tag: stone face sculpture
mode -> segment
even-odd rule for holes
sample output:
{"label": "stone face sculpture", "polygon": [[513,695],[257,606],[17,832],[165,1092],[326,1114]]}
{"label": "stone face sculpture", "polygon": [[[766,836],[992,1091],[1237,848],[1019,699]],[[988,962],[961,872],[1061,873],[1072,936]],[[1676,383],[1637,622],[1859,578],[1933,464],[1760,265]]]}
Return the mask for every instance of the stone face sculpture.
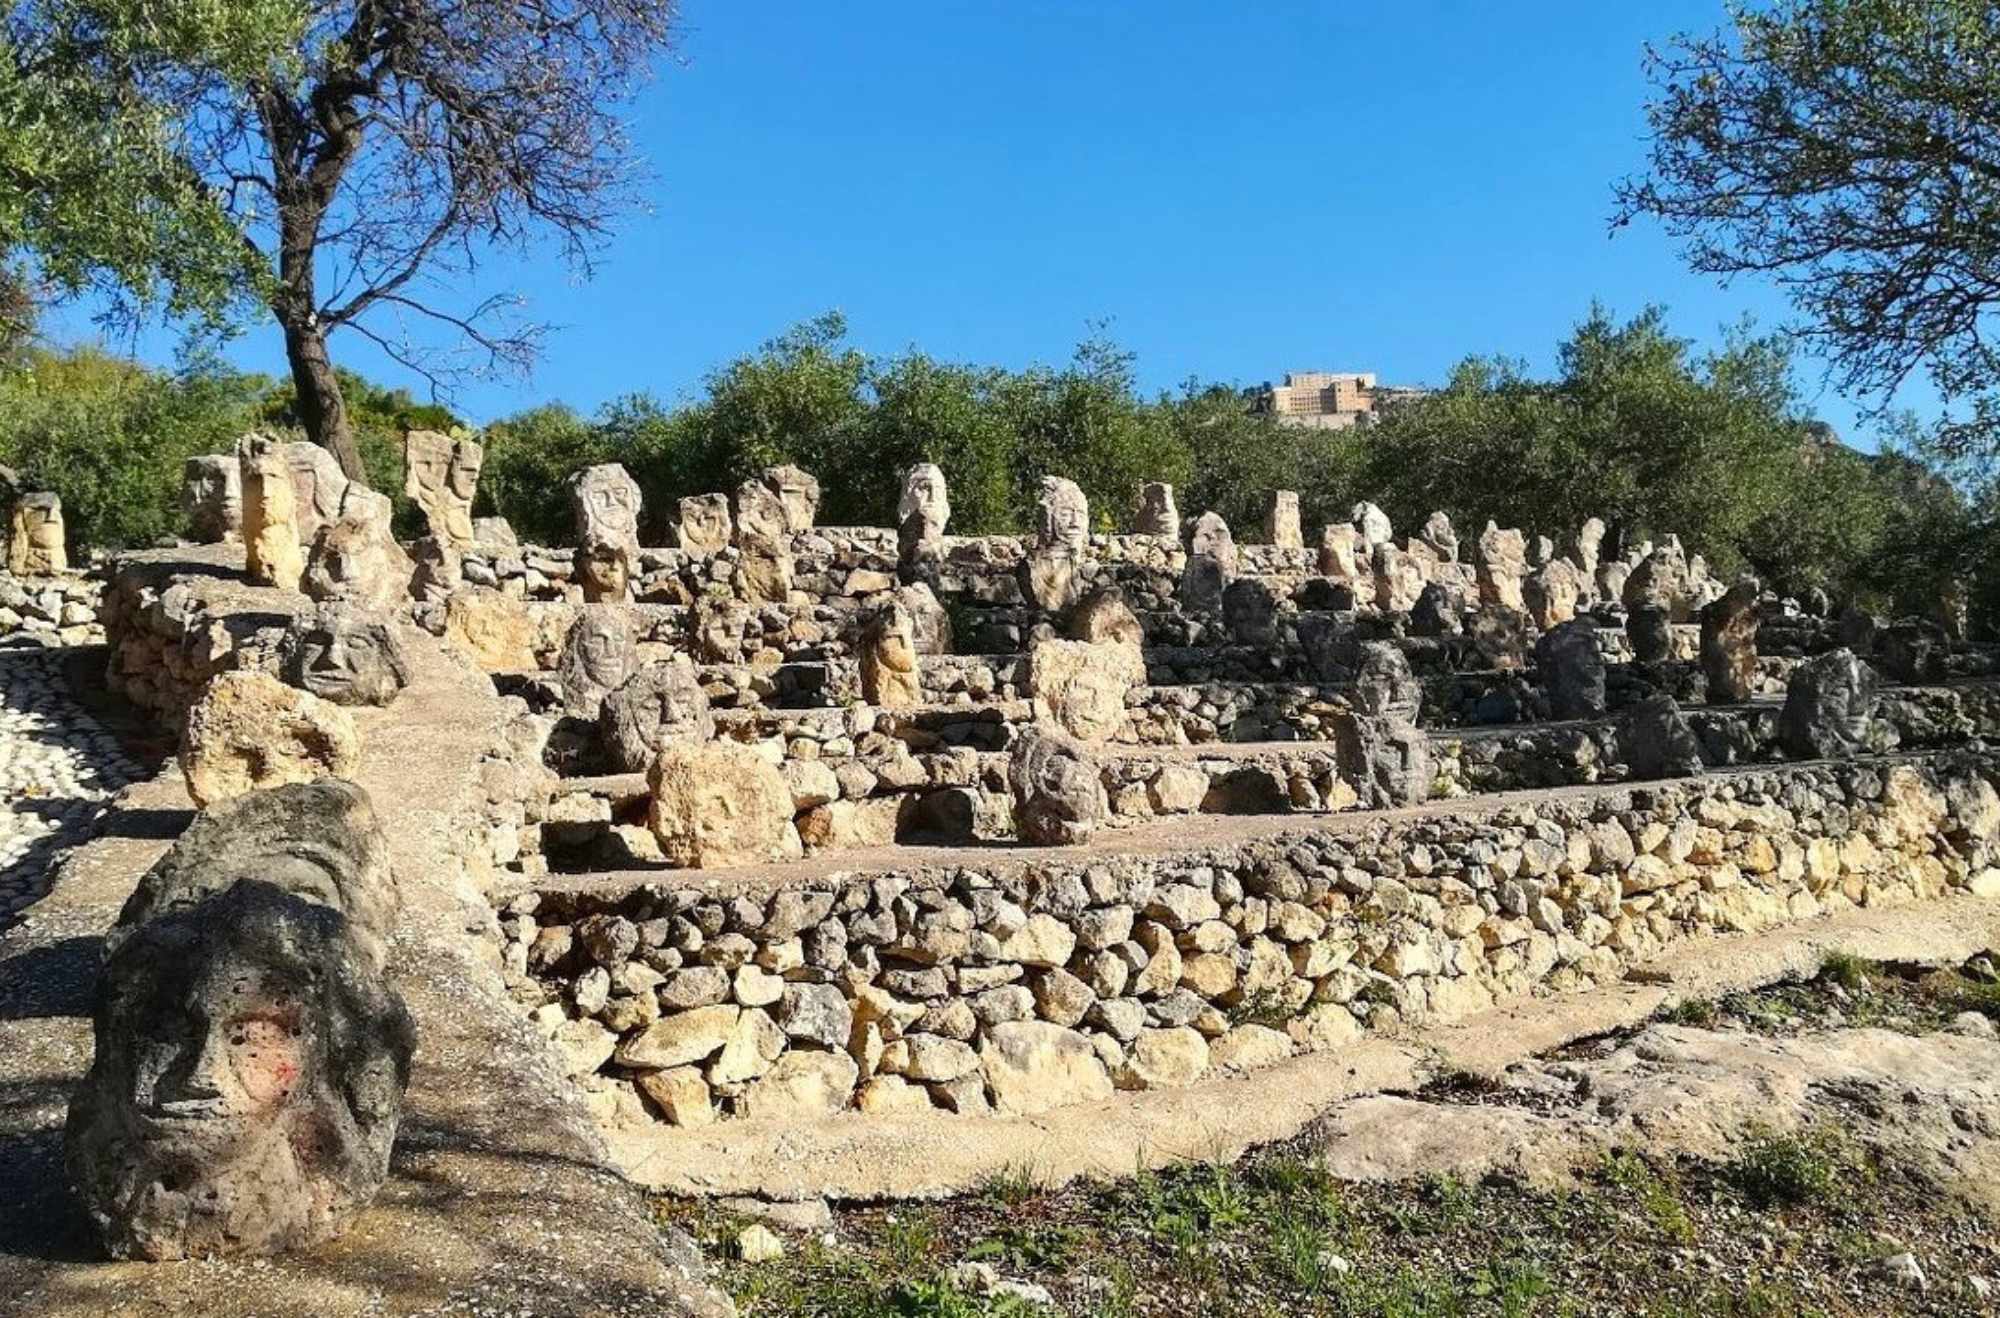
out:
{"label": "stone face sculpture", "polygon": [[263,788],[327,777],[351,777],[359,762],[359,735],[346,710],[259,670],[233,670],[217,675],[188,713],[178,754],[190,796],[202,807]]}
{"label": "stone face sculpture", "polygon": [[783,545],[788,539],[785,508],[777,493],[760,478],[752,477],[739,484],[734,500],[735,534],[738,545],[753,539]]}
{"label": "stone face sculpture", "polygon": [[1903,619],[1881,631],[1876,640],[1876,657],[1883,670],[1896,682],[1906,684],[1924,683],[1943,675],[1943,657],[1948,648],[1943,630],[1927,620]]}
{"label": "stone face sculpture", "polygon": [[954,639],[950,615],[927,583],[918,582],[897,587],[893,594],[894,601],[907,611],[911,619],[914,644],[918,655],[942,655],[953,653]]}
{"label": "stone face sculpture", "polygon": [[596,721],[606,695],[623,685],[638,667],[632,620],[626,610],[613,605],[587,605],[581,610],[566,635],[559,671],[564,699],[564,713],[570,717]]}
{"label": "stone face sculpture", "polygon": [[1409,722],[1388,716],[1374,716],[1358,712],[1335,714],[1333,724],[1337,767],[1342,780],[1355,791],[1358,806],[1365,809],[1384,809],[1421,804],[1429,795],[1434,774],[1428,737]]}
{"label": "stone face sculpture", "polygon": [[871,704],[887,708],[911,708],[923,703],[919,660],[914,637],[914,623],[908,610],[897,603],[879,611],[866,630],[860,656],[860,674],[864,699]]}
{"label": "stone face sculpture", "polygon": [[433,536],[426,536],[412,542],[409,553],[415,563],[410,588],[413,598],[425,603],[441,603],[464,584],[461,554],[450,543]]}
{"label": "stone face sculpture", "polygon": [[1581,525],[1574,542],[1574,560],[1589,581],[1595,581],[1600,562],[1600,550],[1607,528],[1601,518],[1591,517]]}
{"label": "stone face sculpture", "polygon": [[1361,539],[1370,551],[1377,545],[1389,542],[1393,537],[1393,527],[1385,512],[1371,502],[1364,501],[1355,505],[1350,518]]}
{"label": "stone face sculpture", "polygon": [[1673,696],[1662,693],[1644,698],[1628,706],[1618,722],[1617,736],[1618,752],[1632,779],[1640,781],[1695,776],[1704,770],[1699,743]]}
{"label": "stone face sculpture", "polygon": [[668,863],[704,869],[791,859],[804,854],[793,820],[793,795],[776,768],[754,750],[738,743],[722,741],[703,745],[669,745],[662,749],[647,772],[652,798],[647,821]]}
{"label": "stone face sculpture", "polygon": [[1115,586],[1104,586],[1092,592],[1077,603],[1068,616],[1064,630],[1069,639],[1089,642],[1114,641],[1138,647],[1144,644],[1144,628],[1127,602],[1122,590]]}
{"label": "stone face sculpture", "polygon": [[394,540],[390,525],[392,506],[388,497],[351,482],[344,494],[340,516],[322,525],[314,536],[300,584],[305,593],[314,600],[345,600],[370,608],[391,608],[406,599],[416,567]]}
{"label": "stone face sculpture", "polygon": [[1424,587],[1410,613],[1408,628],[1413,635],[1428,637],[1457,636],[1463,632],[1461,601],[1450,588],[1439,582],[1432,582]]}
{"label": "stone face sculpture", "polygon": [[1166,537],[1179,541],[1180,533],[1180,519],[1173,485],[1162,482],[1146,482],[1141,488],[1139,501],[1134,520],[1134,534]]}
{"label": "stone face sculpture", "polygon": [[1045,728],[1029,728],[1014,743],[1008,769],[1008,781],[1013,800],[1017,836],[1026,844],[1045,846],[1079,845],[1089,840],[1109,812],[1098,768],[1085,748],[1068,737]]}
{"label": "stone face sculpture", "polygon": [[1528,569],[1525,538],[1520,530],[1500,528],[1490,519],[1478,540],[1477,577],[1481,602],[1526,613],[1522,584]]}
{"label": "stone face sculpture", "polygon": [[785,541],[742,534],[739,524],[738,553],[735,581],[737,592],[751,604],[783,604],[789,601],[794,578],[794,561]]}
{"label": "stone face sculpture", "polygon": [[1066,478],[1046,476],[1042,478],[1039,502],[1037,544],[1040,548],[1055,549],[1080,557],[1088,547],[1089,527],[1088,502],[1079,486]]}
{"label": "stone face sculpture", "polygon": [[16,576],[50,575],[66,571],[68,566],[65,543],[65,525],[59,497],[53,493],[35,492],[22,495],[15,501],[8,550],[8,568]]}
{"label": "stone face sculpture", "polygon": [[1351,700],[1356,709],[1364,715],[1386,718],[1415,725],[1421,712],[1422,689],[1403,651],[1391,642],[1364,642],[1360,647]]}
{"label": "stone face sculpture", "polygon": [[728,546],[734,538],[734,523],[731,516],[728,497],[720,492],[684,497],[678,503],[679,516],[676,533],[677,544],[683,551],[698,555],[711,555]]}
{"label": "stone face sculpture", "polygon": [[1105,741],[1123,727],[1127,716],[1127,697],[1132,688],[1145,682],[1144,663],[1137,646],[1117,641],[1044,640],[1035,644],[1030,653],[1027,677],[1027,693],[1036,703],[1038,716],[1044,717],[1065,733],[1087,744]]}
{"label": "stone face sculpture", "polygon": [[624,543],[594,536],[586,536],[573,552],[573,574],[587,604],[625,602],[630,596],[630,572],[633,563],[628,557],[628,548]]}
{"label": "stone face sculpture", "polygon": [[411,430],[405,434],[405,493],[424,513],[432,536],[462,551],[472,549],[479,541],[470,513],[484,461],[484,448],[470,439],[427,430]]}
{"label": "stone face sculpture", "polygon": [[1365,551],[1360,534],[1350,523],[1328,524],[1323,530],[1319,561],[1319,572],[1333,581],[1356,589],[1357,598],[1361,593],[1359,589],[1364,579],[1361,556]]}
{"label": "stone face sculpture", "polygon": [[1278,604],[1269,586],[1255,577],[1242,577],[1230,582],[1222,593],[1220,604],[1224,628],[1236,645],[1267,646],[1276,642]]}
{"label": "stone face sculpture", "polygon": [[1610,560],[1601,563],[1597,570],[1596,577],[1597,594],[1599,598],[1616,603],[1622,601],[1624,588],[1632,569],[1623,560]]}
{"label": "stone face sculpture", "polygon": [[821,490],[817,479],[797,466],[788,464],[767,468],[762,474],[761,480],[776,495],[783,512],[784,530],[788,535],[800,534],[814,527],[821,498]]}
{"label": "stone face sculpture", "polygon": [[1586,619],[1571,619],[1546,632],[1537,642],[1535,654],[1541,689],[1548,705],[1550,717],[1559,720],[1603,718],[1607,707],[1605,663],[1596,640],[1596,626]]}
{"label": "stone face sculpture", "polygon": [[184,465],[182,495],[183,509],[188,520],[190,537],[197,543],[234,543],[241,539],[242,527],[242,495],[240,466],[235,455],[210,454],[190,457]]}
{"label": "stone face sculpture", "polygon": [[1413,555],[1387,542],[1375,545],[1372,557],[1373,596],[1378,610],[1384,613],[1406,613],[1414,607],[1425,586],[1425,579],[1420,561]]}
{"label": "stone face sculpture", "polygon": [[282,445],[284,460],[294,490],[299,538],[302,545],[309,546],[321,527],[339,517],[350,482],[332,453],[316,443],[293,442]]}
{"label": "stone face sculpture", "polygon": [[905,561],[938,551],[951,513],[947,484],[941,468],[932,463],[920,463],[912,467],[905,475],[897,511],[900,552]]}
{"label": "stone face sculpture", "polygon": [[328,781],[255,793],[222,812],[205,812],[143,878],[109,933],[94,1009],[95,1047],[91,1068],[72,1099],[65,1134],[67,1171],[107,1249],[115,1258],[156,1260],[236,1254],[273,1254],[330,1239],[375,1194],[386,1175],[415,1043],[411,1018],[381,975],[398,902],[388,848],[365,792],[348,782]]}
{"label": "stone face sculpture", "polygon": [[1761,620],[1758,605],[1762,585],[1753,577],[1740,578],[1722,597],[1703,607],[1701,614],[1700,658],[1707,681],[1709,703],[1740,703],[1749,700],[1755,689],[1757,657],[1756,642]]}
{"label": "stone face sculpture", "polygon": [[1672,653],[1673,635],[1668,612],[1663,606],[1643,604],[1630,611],[1626,627],[1627,635],[1637,662],[1645,664],[1660,664],[1666,662]]}
{"label": "stone face sculpture", "polygon": [[642,501],[639,486],[621,464],[605,463],[586,468],[571,476],[568,488],[580,543],[603,542],[617,546],[623,551],[628,573],[638,565],[639,547],[637,527]]}
{"label": "stone face sculpture", "polygon": [[289,591],[298,591],[305,563],[299,531],[297,498],[282,443],[266,435],[251,434],[239,441],[238,455],[243,505],[243,534],[246,547],[246,567],[251,580]]}
{"label": "stone face sculpture", "polygon": [[445,638],[463,650],[484,671],[488,673],[537,669],[536,626],[523,601],[488,586],[466,586],[451,592],[445,603]]}
{"label": "stone face sculpture", "polygon": [[1575,618],[1579,601],[1584,591],[1584,580],[1580,571],[1566,559],[1555,558],[1541,566],[1521,582],[1522,597],[1528,613],[1538,628],[1547,630]]}
{"label": "stone face sculpture", "polygon": [[1686,622],[1692,619],[1695,607],[1693,581],[1686,558],[1677,541],[1671,537],[1667,543],[1654,549],[1639,562],[1623,583],[1622,600],[1629,612],[1644,603],[1665,609],[1671,622]]}
{"label": "stone face sculpture", "polygon": [[105,954],[109,956],[149,921],[193,907],[247,879],[341,911],[367,956],[377,965],[384,964],[401,902],[388,842],[367,792],[353,782],[332,778],[280,786],[249,793],[223,811],[203,811],[162,858],[144,874],[105,937]]}
{"label": "stone face sculpture", "polygon": [[339,706],[382,706],[391,704],[411,678],[409,657],[390,617],[349,602],[330,601],[294,618],[279,645],[280,670],[287,683]]}
{"label": "stone face sculpture", "polygon": [[108,1252],[117,1258],[158,1260],[225,1255],[277,1254],[331,1239],[373,1197],[386,1177],[415,1045],[409,1013],[356,943],[341,911],[253,880],[145,924],[110,958],[101,977],[93,1015],[96,1045],[91,1068],[71,1103],[65,1136],[67,1170]]}
{"label": "stone face sculpture", "polygon": [[1879,694],[1875,671],[1849,649],[1841,648],[1816,657],[1794,668],[1788,682],[1785,702],[1779,718],[1779,741],[1788,754],[1800,759],[1849,759],[1875,749],[1875,713]]}
{"label": "stone face sculpture", "polygon": [[1226,523],[1214,512],[1205,512],[1194,522],[1185,564],[1178,590],[1178,597],[1183,607],[1191,612],[1216,613],[1220,611],[1225,591],[1235,576],[1237,558],[1234,544]]}
{"label": "stone face sculpture", "polygon": [[647,664],[604,698],[599,715],[600,740],[613,772],[642,772],[670,744],[702,745],[713,739],[714,729],[709,699],[692,664],[678,656],[666,662]]}
{"label": "stone face sculpture", "polygon": [[1300,524],[1299,496],[1295,491],[1277,490],[1271,492],[1266,517],[1266,534],[1269,544],[1284,549],[1300,549],[1304,547]]}
{"label": "stone face sculpture", "polygon": [[1433,549],[1443,562],[1455,562],[1458,556],[1459,541],[1449,517],[1442,511],[1435,511],[1427,519],[1420,533],[1420,538]]}

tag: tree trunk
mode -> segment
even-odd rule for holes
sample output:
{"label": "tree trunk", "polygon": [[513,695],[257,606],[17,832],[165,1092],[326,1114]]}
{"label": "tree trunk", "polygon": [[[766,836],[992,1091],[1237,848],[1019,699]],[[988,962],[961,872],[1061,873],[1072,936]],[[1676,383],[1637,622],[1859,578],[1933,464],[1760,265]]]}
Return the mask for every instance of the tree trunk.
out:
{"label": "tree trunk", "polygon": [[331,451],[348,478],[366,481],[367,475],[360,458],[337,377],[327,349],[325,334],[315,322],[284,325],[286,351],[293,377],[300,419],[310,439]]}

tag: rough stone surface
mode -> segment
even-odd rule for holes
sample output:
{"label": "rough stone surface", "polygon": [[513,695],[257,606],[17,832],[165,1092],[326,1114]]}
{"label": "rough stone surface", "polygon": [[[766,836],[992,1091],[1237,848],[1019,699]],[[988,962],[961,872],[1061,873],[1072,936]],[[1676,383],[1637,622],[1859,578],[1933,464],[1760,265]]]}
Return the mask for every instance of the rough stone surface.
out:
{"label": "rough stone surface", "polygon": [[1145,681],[1144,663],[1138,646],[1118,641],[1099,642],[1051,640],[1038,643],[1029,654],[1027,691],[1060,730],[1086,743],[1105,742],[1124,725],[1128,693]]}
{"label": "rough stone surface", "polygon": [[1877,682],[1873,669],[1850,649],[1841,648],[1807,661],[1792,672],[1779,722],[1780,739],[1787,752],[1800,758],[1850,758],[1874,748]]}
{"label": "rough stone surface", "polygon": [[603,699],[599,716],[600,742],[614,771],[641,772],[650,767],[659,752],[670,745],[701,745],[711,740],[714,730],[709,699],[693,667],[683,656],[644,666]]}
{"label": "rough stone surface", "polygon": [[647,820],[669,863],[699,868],[759,863],[798,855],[799,841],[792,824],[792,797],[781,776],[769,762],[746,747],[727,743],[696,746],[669,745],[660,752],[647,774],[652,798]]}
{"label": "rough stone surface", "polygon": [[341,708],[259,671],[238,671],[220,674],[189,713],[178,757],[192,798],[203,806],[232,799],[253,790],[326,777],[351,777],[360,759],[360,737],[350,716]]}
{"label": "rough stone surface", "polygon": [[431,537],[462,552],[474,547],[478,540],[470,513],[485,458],[483,447],[471,439],[434,431],[412,430],[405,435],[405,493],[424,513]]}
{"label": "rough stone surface", "polygon": [[862,646],[860,670],[864,698],[872,704],[888,708],[911,708],[924,702],[914,620],[909,610],[897,602],[879,610],[869,624]]}
{"label": "rough stone surface", "polygon": [[233,542],[241,539],[243,517],[240,461],[232,454],[208,454],[188,458],[183,468],[182,505],[188,524],[190,538],[199,543]]}
{"label": "rough stone surface", "polygon": [[337,600],[323,604],[292,619],[279,646],[280,671],[287,683],[338,706],[389,706],[410,680],[410,659],[397,625],[388,615]]}
{"label": "rough stone surface", "polygon": [[1013,796],[1017,831],[1023,840],[1038,845],[1074,845],[1088,840],[1106,816],[1106,805],[1096,766],[1083,746],[1064,735],[1044,729],[1031,728],[1017,740],[1008,769],[1008,781]]}
{"label": "rough stone surface", "polygon": [[242,497],[243,535],[246,548],[246,570],[253,581],[291,591],[298,590],[304,569],[297,498],[282,443],[266,435],[251,434],[239,441],[238,455]]}
{"label": "rough stone surface", "polygon": [[570,717],[597,721],[607,695],[625,685],[639,666],[630,613],[616,604],[585,605],[569,628],[564,644],[559,672],[563,695],[563,712]]}
{"label": "rough stone surface", "polygon": [[1604,717],[1606,709],[1606,671],[1594,624],[1587,619],[1572,619],[1545,633],[1536,644],[1536,667],[1552,719],[1592,719]]}

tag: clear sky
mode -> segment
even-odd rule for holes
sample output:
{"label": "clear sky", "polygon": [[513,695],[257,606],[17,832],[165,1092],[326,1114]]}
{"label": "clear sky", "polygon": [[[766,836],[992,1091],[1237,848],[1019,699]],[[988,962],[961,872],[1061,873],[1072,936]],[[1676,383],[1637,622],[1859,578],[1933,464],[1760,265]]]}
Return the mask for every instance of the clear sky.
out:
{"label": "clear sky", "polygon": [[[879,0],[863,5],[804,0],[686,0],[681,62],[664,67],[636,106],[635,136],[652,171],[648,212],[628,217],[590,282],[575,282],[555,256],[488,267],[479,291],[517,287],[554,330],[532,376],[471,384],[451,401],[480,422],[549,398],[589,409],[640,388],[670,399],[694,389],[704,372],[805,318],[838,307],[861,347],[1009,365],[1061,361],[1096,319],[1137,355],[1145,384],[1165,388],[1189,376],[1249,384],[1295,369],[1373,370],[1390,383],[1436,383],[1467,353],[1510,353],[1547,369],[1554,346],[1597,297],[1621,315],[1660,301],[1677,332],[1709,343],[1746,312],[1773,326],[1789,314],[1774,287],[1745,281],[1726,289],[1686,273],[1668,239],[1646,222],[1612,235],[1610,183],[1643,162],[1643,42],[1721,21],[1721,0],[1542,0],[1538,3],[1128,0]],[[333,340],[336,358],[388,383],[421,385],[350,332]],[[275,332],[260,325],[231,351],[247,367],[282,369]],[[1855,411],[1807,367],[1816,410],[1856,441]],[[163,336],[141,345],[148,356],[168,355]]]}

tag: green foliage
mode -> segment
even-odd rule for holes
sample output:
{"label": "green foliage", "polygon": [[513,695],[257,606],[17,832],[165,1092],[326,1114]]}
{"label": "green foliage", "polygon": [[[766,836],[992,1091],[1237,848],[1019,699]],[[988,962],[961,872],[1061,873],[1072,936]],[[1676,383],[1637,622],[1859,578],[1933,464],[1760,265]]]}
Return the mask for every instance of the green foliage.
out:
{"label": "green foliage", "polygon": [[205,367],[165,377],[91,347],[61,353],[31,349],[13,369],[0,370],[0,463],[15,467],[31,485],[55,491],[62,499],[72,555],[88,547],[141,546],[183,529],[179,495],[185,458],[203,453],[233,450],[238,436],[253,423],[268,380]]}
{"label": "green foliage", "polygon": [[1728,1168],[1729,1179],[1752,1205],[1760,1208],[1832,1204],[1840,1189],[1841,1176],[1853,1170],[1837,1137],[1828,1130],[1808,1130],[1790,1133],[1758,1130],[1749,1137],[1740,1156]]}

